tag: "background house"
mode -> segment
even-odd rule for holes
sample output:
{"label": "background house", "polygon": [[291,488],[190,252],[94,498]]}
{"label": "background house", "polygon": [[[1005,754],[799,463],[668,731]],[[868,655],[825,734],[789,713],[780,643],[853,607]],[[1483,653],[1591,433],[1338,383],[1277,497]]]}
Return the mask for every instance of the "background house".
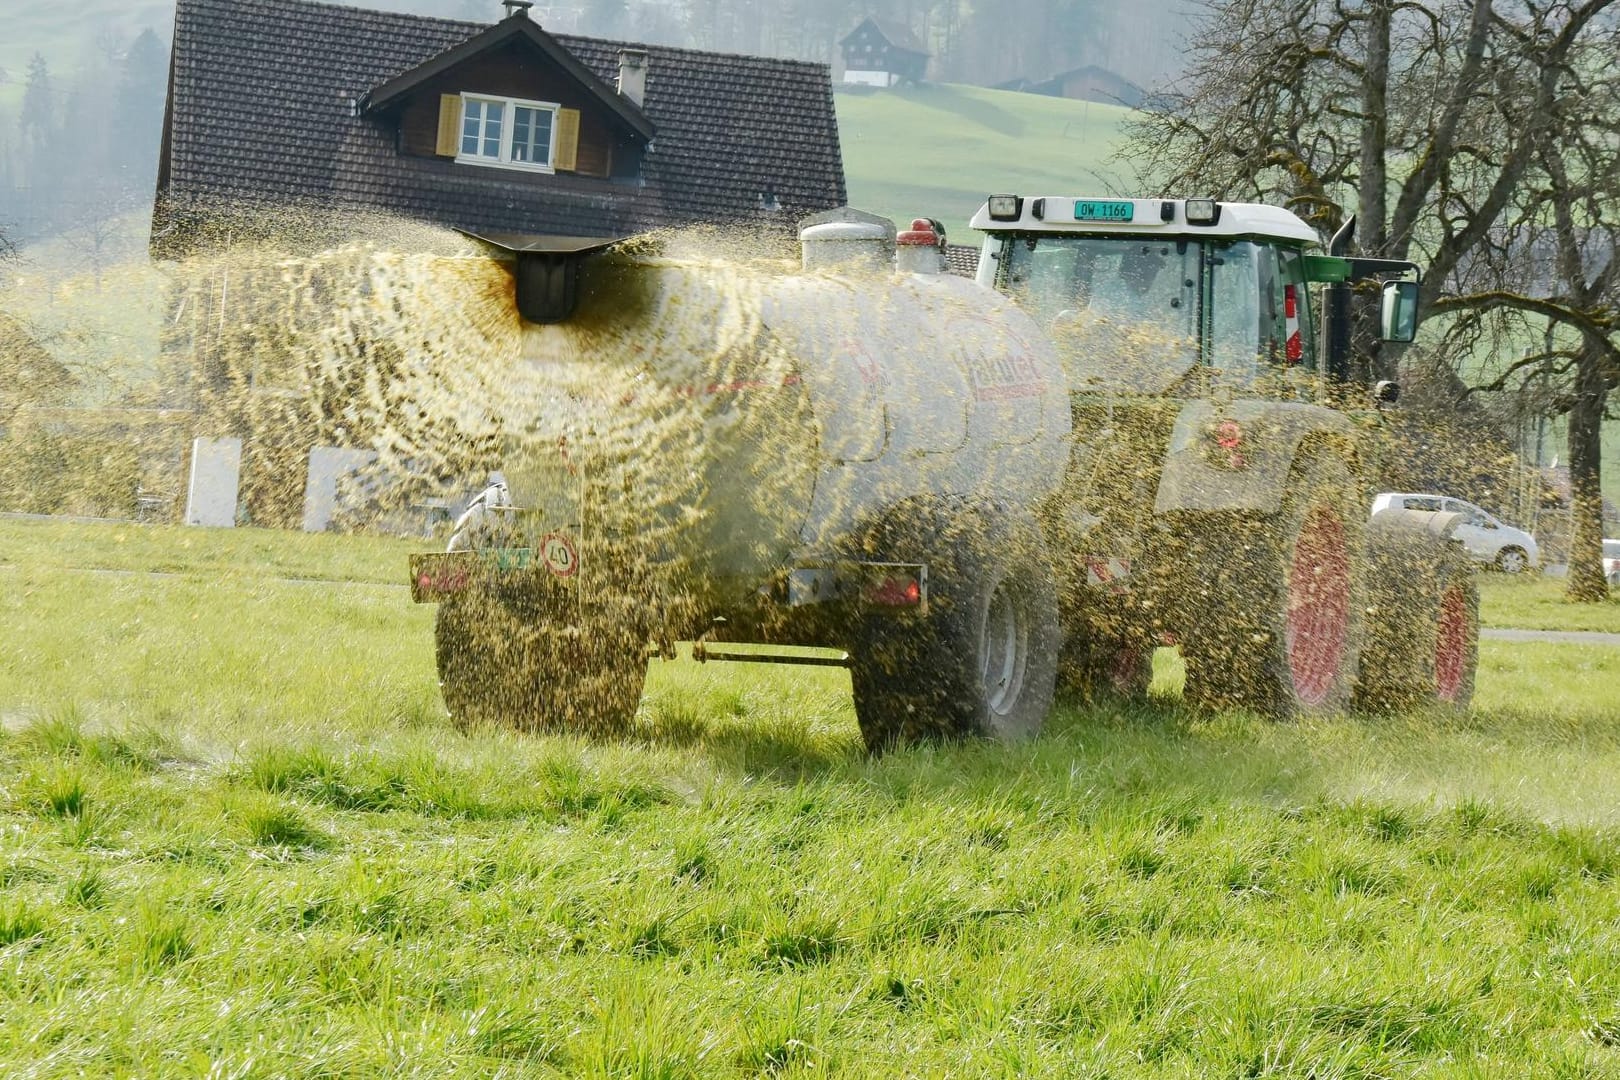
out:
{"label": "background house", "polygon": [[1096,65],[1085,65],[1038,81],[1026,78],[1019,78],[997,84],[994,88],[1078,100],[1084,100],[1136,108],[1141,105],[1146,95],[1144,90],[1115,72]]}
{"label": "background house", "polygon": [[843,77],[844,83],[888,88],[903,82],[920,83],[924,78],[930,54],[906,25],[870,16],[840,42],[845,71]]}
{"label": "background house", "polygon": [[221,222],[239,234],[276,228],[285,208],[382,211],[477,232],[609,237],[700,221],[775,223],[844,203],[845,189],[829,71],[825,65],[550,35],[515,1],[495,25],[372,11],[302,0],[179,0],[152,235],[154,253],[174,257],[221,238]]}

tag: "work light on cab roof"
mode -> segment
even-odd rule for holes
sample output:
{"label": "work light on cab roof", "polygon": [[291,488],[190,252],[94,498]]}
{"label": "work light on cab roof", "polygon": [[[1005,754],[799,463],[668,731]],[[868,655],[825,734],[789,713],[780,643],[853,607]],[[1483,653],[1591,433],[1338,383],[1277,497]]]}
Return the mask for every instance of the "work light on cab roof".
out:
{"label": "work light on cab roof", "polygon": [[1317,232],[1287,209],[1260,204],[1221,202],[1209,197],[1111,199],[1096,197],[991,195],[971,221],[972,228],[992,232],[1021,224],[1040,231],[1119,232],[1147,236],[1264,236],[1310,245],[1319,244]]}

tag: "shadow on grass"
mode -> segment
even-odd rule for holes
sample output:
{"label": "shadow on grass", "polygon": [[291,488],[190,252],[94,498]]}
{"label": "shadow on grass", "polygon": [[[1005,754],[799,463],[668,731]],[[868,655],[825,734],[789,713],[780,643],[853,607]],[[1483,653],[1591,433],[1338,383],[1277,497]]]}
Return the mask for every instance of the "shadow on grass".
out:
{"label": "shadow on grass", "polygon": [[1025,134],[1026,124],[1023,118],[981,98],[965,93],[958,87],[936,84],[930,84],[901,92],[908,101],[946,113],[954,121],[974,124],[989,130],[1015,138]]}
{"label": "shadow on grass", "polygon": [[632,746],[660,746],[705,753],[715,766],[728,773],[766,778],[788,786],[860,766],[867,756],[851,714],[845,724],[832,723],[810,724],[783,717],[761,718],[742,712],[706,716],[679,702],[654,701],[641,715],[634,730],[623,741]]}

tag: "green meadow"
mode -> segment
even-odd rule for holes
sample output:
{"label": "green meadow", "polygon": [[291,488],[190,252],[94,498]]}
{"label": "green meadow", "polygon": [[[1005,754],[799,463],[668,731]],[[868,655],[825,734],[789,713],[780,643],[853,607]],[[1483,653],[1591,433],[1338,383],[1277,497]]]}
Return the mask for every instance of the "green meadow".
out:
{"label": "green meadow", "polygon": [[[613,743],[454,730],[442,713],[431,663],[431,614],[398,585],[407,541],[4,520],[0,536],[0,1074],[10,1076],[394,1077],[981,1076],[1602,1077],[1620,1073],[1620,649],[1486,642],[1473,712],[1279,725],[1180,708],[1174,654],[1163,653],[1149,704],[1064,702],[1034,743],[923,748],[871,759],[860,751],[844,672],[655,662],[634,732]],[[1487,618],[1526,609],[1517,594],[1506,605],[1489,579]]]}
{"label": "green meadow", "polygon": [[939,219],[954,243],[974,243],[979,234],[968,232],[967,223],[989,193],[1052,194],[1107,193],[1122,190],[1113,156],[1123,141],[1122,121],[1131,113],[1122,107],[956,84],[931,84],[879,92],[865,92],[839,87],[836,103],[849,199],[853,206],[889,217],[904,226],[917,216]]}

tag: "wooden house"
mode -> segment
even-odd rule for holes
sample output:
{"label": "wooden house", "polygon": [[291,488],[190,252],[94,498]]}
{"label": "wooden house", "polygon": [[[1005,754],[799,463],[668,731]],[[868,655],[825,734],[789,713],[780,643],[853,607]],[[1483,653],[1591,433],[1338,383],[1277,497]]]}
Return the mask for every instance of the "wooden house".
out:
{"label": "wooden house", "polygon": [[1144,90],[1115,72],[1095,65],[1087,65],[1062,72],[1043,80],[1020,78],[996,84],[993,88],[1138,108],[1147,96]]}
{"label": "wooden house", "polygon": [[844,67],[843,82],[850,84],[888,88],[903,82],[919,83],[924,79],[930,54],[907,26],[870,16],[840,42]]}

